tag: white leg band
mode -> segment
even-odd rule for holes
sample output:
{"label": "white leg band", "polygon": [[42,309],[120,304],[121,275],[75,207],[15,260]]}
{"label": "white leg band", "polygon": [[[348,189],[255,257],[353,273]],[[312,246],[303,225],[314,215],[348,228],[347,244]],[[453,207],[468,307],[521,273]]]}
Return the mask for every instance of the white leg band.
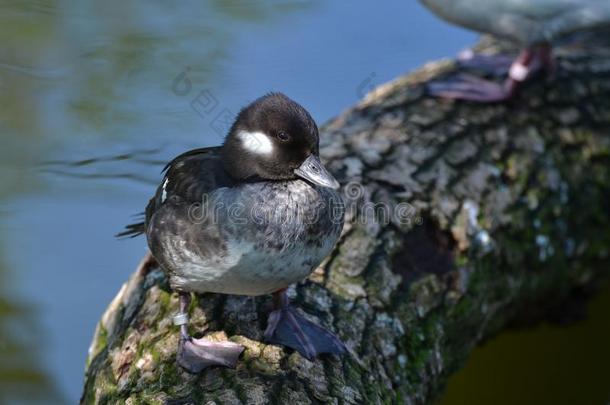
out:
{"label": "white leg band", "polygon": [[173,324],[176,326],[180,326],[188,323],[189,317],[188,319],[188,314],[184,313],[179,313],[173,317]]}
{"label": "white leg band", "polygon": [[509,71],[509,75],[512,79],[516,81],[521,82],[525,80],[529,74],[529,68],[521,63],[516,63],[511,66]]}

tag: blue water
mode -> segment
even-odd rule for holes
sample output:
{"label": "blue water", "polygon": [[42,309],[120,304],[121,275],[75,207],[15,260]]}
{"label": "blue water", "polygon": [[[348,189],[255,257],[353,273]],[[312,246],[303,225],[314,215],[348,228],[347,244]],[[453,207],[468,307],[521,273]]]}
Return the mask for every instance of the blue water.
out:
{"label": "blue water", "polygon": [[[142,210],[159,179],[161,163],[187,148],[217,144],[222,140],[227,120],[244,105],[269,90],[280,90],[304,105],[321,124],[361,98],[369,89],[432,60],[453,55],[476,40],[474,34],[444,24],[413,1],[389,1],[375,4],[365,1],[256,0],[252,1],[76,1],[29,0],[18,2],[0,1],[0,137],[0,296],[18,309],[13,315],[0,318],[0,342],[10,349],[12,342],[22,344],[0,360],[0,402],[17,403],[75,402],[79,398],[87,349],[97,320],[146,250],[144,239],[117,241],[112,236],[136,213]],[[94,164],[85,160],[99,158]]]}

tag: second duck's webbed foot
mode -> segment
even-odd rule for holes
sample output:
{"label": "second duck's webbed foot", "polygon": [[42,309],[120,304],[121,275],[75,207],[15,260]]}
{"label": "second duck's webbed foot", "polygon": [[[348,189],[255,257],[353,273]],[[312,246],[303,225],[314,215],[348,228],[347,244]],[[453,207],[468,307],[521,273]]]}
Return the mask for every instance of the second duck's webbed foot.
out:
{"label": "second duck's webbed foot", "polygon": [[478,68],[489,71],[493,74],[505,71],[509,75],[502,84],[472,75],[462,73],[445,80],[434,81],[428,84],[427,90],[430,95],[443,98],[467,100],[484,103],[502,102],[511,99],[516,93],[520,85],[542,69],[552,73],[554,69],[553,59],[548,46],[542,45],[524,50],[506,69],[506,59],[502,57],[486,56],[472,56],[459,61],[460,65],[469,68]]}
{"label": "second duck's webbed foot", "polygon": [[507,75],[513,62],[515,59],[516,55],[500,54],[492,55],[475,53],[471,48],[458,53],[457,62],[463,68],[470,70],[478,71],[498,77]]}
{"label": "second duck's webbed foot", "polygon": [[507,100],[511,98],[514,92],[516,85],[511,79],[507,79],[506,83],[500,84],[471,75],[467,74],[461,74],[445,81],[436,81],[429,83],[427,89],[429,94],[433,96],[452,99],[457,99],[481,102],[498,102]]}
{"label": "second duck's webbed foot", "polygon": [[299,352],[301,355],[309,360],[313,360],[318,354],[325,353],[340,355],[346,353],[347,349],[337,336],[328,330],[310,321],[300,314],[297,309],[289,305],[284,291],[276,293],[277,305],[277,309],[270,314],[268,320],[268,325],[265,332],[265,340],[271,343],[287,346]]}

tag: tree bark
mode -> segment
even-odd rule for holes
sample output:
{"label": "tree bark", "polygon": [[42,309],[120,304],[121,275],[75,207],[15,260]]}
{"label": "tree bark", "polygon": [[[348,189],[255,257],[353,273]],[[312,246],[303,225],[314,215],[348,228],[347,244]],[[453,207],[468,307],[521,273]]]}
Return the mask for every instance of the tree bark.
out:
{"label": "tree bark", "polygon": [[[512,102],[490,105],[434,99],[425,95],[425,83],[462,70],[450,60],[433,63],[374,90],[360,103],[331,121],[321,129],[321,157],[344,186],[349,203],[345,229],[332,255],[308,279],[288,291],[298,306],[334,330],[349,347],[350,353],[340,358],[329,356],[310,362],[290,350],[260,342],[272,299],[205,294],[198,296],[191,310],[191,330],[240,343],[246,347],[236,369],[212,368],[196,376],[183,371],[174,361],[179,334],[171,321],[179,303],[159,268],[134,274],[120,291],[100,321],[91,346],[82,401],[86,403],[216,404],[319,403],[355,404],[366,403],[427,404],[439,396],[449,376],[461,367],[470,351],[483,340],[514,324],[531,324],[546,319],[568,321],[573,308],[594,290],[608,270],[610,238],[610,53],[604,50],[580,52],[575,48],[561,55],[555,77],[530,81]],[[499,44],[485,41],[478,48],[491,53],[498,51]],[[391,216],[384,222],[382,207],[391,207]]]}

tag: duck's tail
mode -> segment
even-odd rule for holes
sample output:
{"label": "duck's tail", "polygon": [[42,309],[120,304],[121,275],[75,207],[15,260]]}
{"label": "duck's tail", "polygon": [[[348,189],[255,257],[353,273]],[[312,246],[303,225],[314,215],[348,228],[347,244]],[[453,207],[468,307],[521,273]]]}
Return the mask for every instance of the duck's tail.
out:
{"label": "duck's tail", "polygon": [[[126,225],[124,230],[116,234],[115,237],[122,239],[123,238],[132,238],[136,237],[145,233],[145,224],[143,220],[142,221]],[[135,216],[143,219],[144,213],[140,213]]]}

